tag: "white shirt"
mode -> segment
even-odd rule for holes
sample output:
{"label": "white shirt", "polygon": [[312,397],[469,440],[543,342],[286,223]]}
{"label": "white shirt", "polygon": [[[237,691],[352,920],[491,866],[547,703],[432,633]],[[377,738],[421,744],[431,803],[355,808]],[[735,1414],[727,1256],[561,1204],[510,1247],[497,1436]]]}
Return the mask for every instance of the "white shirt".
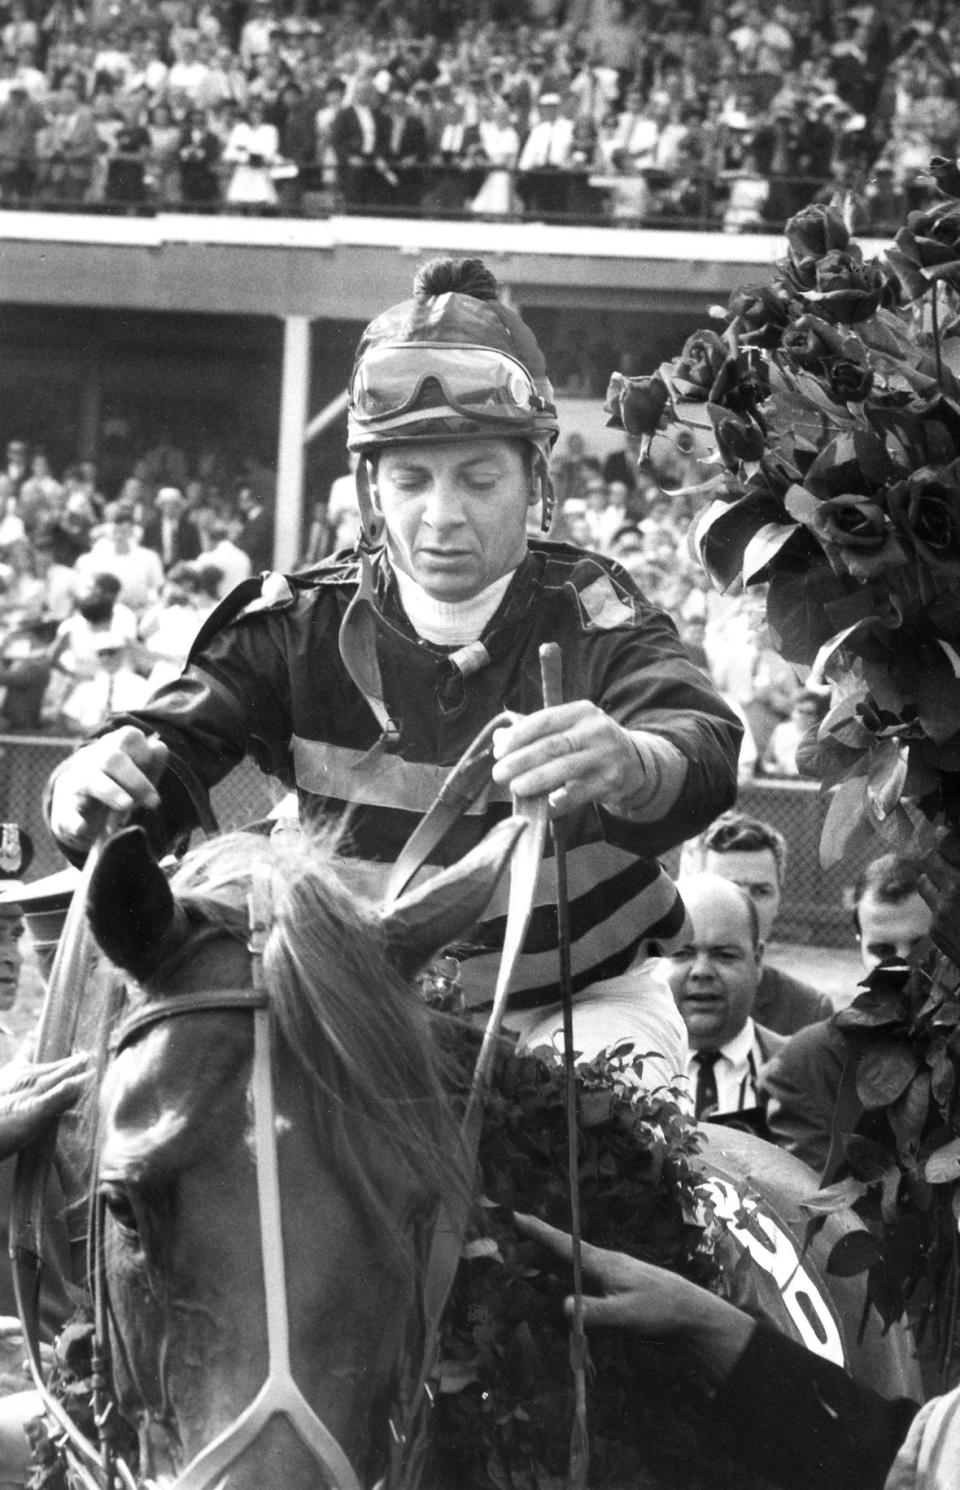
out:
{"label": "white shirt", "polygon": [[164,580],[163,566],[157,553],[138,544],[132,545],[126,553],[119,553],[108,536],[97,541],[89,552],[80,556],[74,566],[79,574],[111,573],[121,582],[120,597],[125,605],[138,612],[143,611],[158,596]]}
{"label": "white shirt", "polygon": [[86,733],[102,724],[110,713],[126,712],[144,706],[150,694],[150,685],[147,680],[125,665],[113,673],[99,668],[92,677],[81,679],[71,691],[61,705],[61,715],[68,724]]}
{"label": "white shirt", "polygon": [[183,93],[194,101],[200,97],[209,77],[209,67],[199,59],[191,60],[178,60],[171,65],[166,79],[167,87],[171,93]]}
{"label": "white shirt", "polygon": [[[718,1098],[717,1112],[722,1114],[755,1107],[759,1104],[757,1076],[764,1059],[756,1042],[755,1023],[749,1016],[741,1031],[719,1048],[719,1057],[714,1067]],[[700,1066],[695,1051],[691,1051],[686,1066],[691,1095],[695,1095]]]}
{"label": "white shirt", "polygon": [[543,120],[534,125],[524,144],[518,163],[519,170],[523,171],[548,167],[562,167],[568,164],[572,144],[573,122],[565,116],[559,116],[551,121]]}
{"label": "white shirt", "polygon": [[222,571],[223,579],[218,589],[218,595],[220,599],[251,574],[251,562],[248,555],[225,537],[201,557],[200,563],[212,565]]}
{"label": "white shirt", "polygon": [[98,636],[105,630],[120,634],[125,641],[134,642],[137,634],[137,622],[132,610],[118,601],[114,606],[110,620],[105,623],[91,623],[78,613],[69,616],[58,626],[57,639],[65,638],[60,656],[61,665],[68,672],[89,676],[94,672],[97,665],[98,655],[95,644]]}

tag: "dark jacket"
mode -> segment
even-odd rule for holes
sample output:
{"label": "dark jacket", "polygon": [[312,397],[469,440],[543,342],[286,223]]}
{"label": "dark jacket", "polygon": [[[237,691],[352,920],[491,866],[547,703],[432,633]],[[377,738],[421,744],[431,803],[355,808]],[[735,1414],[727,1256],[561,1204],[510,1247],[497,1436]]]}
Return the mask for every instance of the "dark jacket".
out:
{"label": "dark jacket", "polygon": [[256,513],[248,518],[235,540],[237,546],[250,558],[252,567],[255,572],[268,569],[272,563],[274,538],[274,518],[272,513],[266,506],[262,506]]}
{"label": "dark jacket", "polygon": [[[808,1026],[792,1036],[761,1073],[761,1083],[767,1099],[768,1126],[775,1142],[800,1158],[819,1174],[824,1175],[835,1129],[839,1140],[845,1134],[855,1131],[888,1143],[891,1132],[883,1110],[866,1113],[856,1098],[855,1080],[844,1080],[844,1071],[851,1062],[851,1076],[864,1045],[857,1032],[838,1029],[834,1018]],[[840,1111],[837,1106],[842,1088],[849,1096]]]}
{"label": "dark jacket", "polygon": [[734,1458],[786,1490],[882,1490],[887,1474],[918,1407],[907,1398],[888,1401],[852,1380],[842,1369],[808,1350],[769,1325],[760,1323],[741,1358],[715,1398],[710,1420],[719,1444]]}
{"label": "dark jacket", "polygon": [[339,109],[332,121],[330,143],[340,162],[345,164],[349,157],[365,155],[369,159],[386,155],[389,136],[389,122],[386,113],[380,109],[372,110],[374,133],[373,150],[364,151],[364,131],[359,117],[352,104]]}
{"label": "dark jacket", "polygon": [[202,547],[199,533],[194,523],[188,517],[182,516],[177,521],[174,536],[174,550],[173,557],[168,559],[164,556],[162,546],[163,535],[162,520],[159,516],[154,516],[145,526],[142,539],[143,545],[153,550],[163,559],[166,567],[182,561],[190,561],[199,557]]}
{"label": "dark jacket", "polygon": [[752,1014],[759,1024],[781,1035],[788,1036],[809,1025],[829,1018],[834,1011],[831,1000],[812,986],[804,983],[778,968],[764,964]]}
{"label": "dark jacket", "polygon": [[[159,735],[208,787],[220,779],[246,754],[300,796],[302,817],[350,811],[350,850],[358,857],[378,865],[392,864],[454,764],[485,723],[505,708],[528,714],[542,706],[538,647],[548,640],[561,644],[566,696],[591,699],[626,727],[643,727],[672,741],[689,762],[686,781],[675,804],[660,822],[638,824],[591,805],[567,817],[574,990],[624,972],[650,938],[667,944],[683,927],[683,907],[655,856],[699,831],[733,800],[740,726],[703,676],[688,662],[671,621],[643,598],[617,564],[571,547],[534,541],[477,647],[453,655],[418,638],[400,607],[392,574],[383,560],[374,562],[371,586],[358,596],[358,560],[343,554],[296,575],[255,578],[236,588],[200,632],[183,677],[160,691],[143,710],[123,718]],[[541,874],[531,926],[514,984],[513,1007],[530,1007],[555,1000],[557,944],[554,869],[549,858]],[[493,988],[506,911],[506,888],[497,893],[463,968],[468,997],[483,1003]],[[437,865],[455,861],[510,811],[509,794],[492,783],[431,860]],[[162,779],[163,817],[157,836],[166,843],[195,821],[195,812],[169,773]],[[379,687],[395,732],[383,732],[366,698]],[[354,600],[346,630],[354,676],[344,662],[338,633]]]}

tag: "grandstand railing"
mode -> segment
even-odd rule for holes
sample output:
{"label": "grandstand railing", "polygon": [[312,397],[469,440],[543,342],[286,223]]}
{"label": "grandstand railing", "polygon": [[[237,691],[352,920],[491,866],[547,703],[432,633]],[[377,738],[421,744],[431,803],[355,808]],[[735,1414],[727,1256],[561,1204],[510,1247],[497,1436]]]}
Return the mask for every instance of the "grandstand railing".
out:
{"label": "grandstand railing", "polygon": [[[819,842],[827,804],[814,782],[757,781],[740,789],[739,809],[772,823],[783,832],[789,845],[786,885],[776,931],[776,940],[827,947],[853,946],[849,889],[870,853],[836,868],[823,869],[819,857]],[[32,880],[62,868],[64,862],[42,819],[43,792],[52,770],[76,748],[77,740],[45,736],[1,735],[0,740],[0,821],[16,821],[31,834],[37,852],[27,877]],[[222,829],[239,828],[263,819],[282,794],[282,788],[262,775],[251,761],[244,761],[211,793],[215,814]],[[670,855],[669,867],[675,871],[677,855]]]}
{"label": "grandstand railing", "polygon": [[[369,177],[363,195],[352,195],[329,181],[329,169],[318,164],[284,165],[275,205],[228,202],[227,188],[235,166],[220,161],[211,168],[217,183],[215,200],[192,200],[176,187],[177,166],[158,172],[148,166],[142,195],[111,195],[104,186],[104,163],[53,155],[37,161],[0,157],[0,209],[70,212],[148,217],[160,212],[322,218],[347,215],[564,224],[716,231],[722,227],[736,173],[644,171],[619,174],[588,165],[520,172],[477,161],[436,161],[402,169],[402,190],[391,186],[384,171],[365,166]],[[788,216],[810,202],[828,184],[823,177],[769,174],[767,203],[758,206],[755,219],[725,232],[779,232]],[[923,206],[935,196],[928,176],[920,173],[908,180],[864,226],[864,231],[885,234],[900,225],[905,209]],[[470,205],[487,175],[494,171],[509,178],[510,209],[501,212],[475,212]],[[646,198],[643,210],[631,211],[617,193],[640,182]]]}

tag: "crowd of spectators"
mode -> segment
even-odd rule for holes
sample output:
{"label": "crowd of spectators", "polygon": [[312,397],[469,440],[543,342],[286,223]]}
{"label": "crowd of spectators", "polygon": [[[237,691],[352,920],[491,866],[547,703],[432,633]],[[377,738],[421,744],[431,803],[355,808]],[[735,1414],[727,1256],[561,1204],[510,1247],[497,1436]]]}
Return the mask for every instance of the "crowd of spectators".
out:
{"label": "crowd of spectators", "polygon": [[136,212],[164,208],[322,214],[340,210],[593,221],[690,222],[739,232],[776,225],[813,198],[842,202],[864,230],[886,231],[933,190],[926,170],[933,155],[956,156],[960,131],[960,12],[944,0],[855,4],[847,0],[670,0],[497,0],[358,4],[353,0],[124,0],[11,0],[0,6],[0,203]]}
{"label": "crowd of spectators", "polygon": [[91,461],[78,461],[57,478],[44,453],[15,438],[8,443],[0,473],[0,733],[87,734],[112,710],[137,707],[159,685],[180,673],[195,633],[221,597],[245,577],[272,565],[273,531],[269,474],[244,472],[231,481],[209,469],[204,480],[190,474],[185,454],[166,441],[146,453],[111,501],[99,490],[97,466]]}

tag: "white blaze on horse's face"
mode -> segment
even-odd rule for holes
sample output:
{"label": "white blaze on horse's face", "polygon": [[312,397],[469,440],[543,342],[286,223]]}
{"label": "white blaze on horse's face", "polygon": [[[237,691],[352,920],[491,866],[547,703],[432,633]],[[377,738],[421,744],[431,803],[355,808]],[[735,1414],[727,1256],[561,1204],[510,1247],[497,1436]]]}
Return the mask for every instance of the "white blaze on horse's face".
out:
{"label": "white blaze on horse's face", "polygon": [[[236,1421],[255,1398],[267,1375],[267,1327],[256,1176],[250,1144],[249,1087],[253,1021],[249,1012],[195,1013],[151,1026],[118,1053],[102,1093],[101,1185],[108,1197],[106,1264],[115,1329],[114,1363],[123,1408],[139,1426],[145,1476],[169,1485],[194,1457]],[[397,1348],[410,1300],[338,1179],[323,1148],[311,1091],[294,1060],[280,1052],[273,1069],[280,1128],[289,1141],[279,1144],[291,1368],[298,1387],[364,1479],[370,1452],[369,1421]],[[317,1461],[282,1417],[272,1420],[228,1474],[229,1490],[316,1490]],[[169,991],[250,984],[250,956],[241,944],[226,937],[207,943]]]}

